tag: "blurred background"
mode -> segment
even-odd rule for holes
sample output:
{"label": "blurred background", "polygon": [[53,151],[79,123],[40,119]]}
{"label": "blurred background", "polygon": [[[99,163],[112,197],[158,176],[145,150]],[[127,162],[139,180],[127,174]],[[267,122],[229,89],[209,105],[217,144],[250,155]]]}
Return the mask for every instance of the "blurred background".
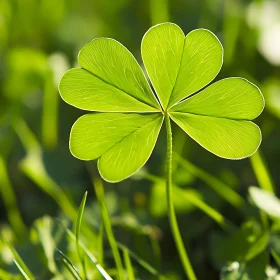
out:
{"label": "blurred background", "polygon": [[[275,196],[279,195],[280,177],[280,13],[280,1],[276,0],[140,0],[0,0],[0,230],[2,238],[0,242],[0,279],[22,279],[6,242],[14,247],[37,279],[73,279],[59,261],[55,247],[59,248],[80,268],[73,243],[61,230],[60,222],[71,229],[77,216],[78,208],[84,193],[88,190],[88,198],[84,215],[83,241],[114,276],[114,262],[107,239],[102,234],[103,228],[92,180],[96,173],[96,161],[87,164],[72,157],[68,147],[69,132],[73,123],[83,112],[64,103],[61,99],[57,89],[59,81],[65,71],[78,65],[76,57],[80,48],[96,37],[110,37],[119,41],[130,50],[141,64],[140,46],[143,35],[154,24],[169,21],[176,23],[187,33],[196,28],[208,28],[217,35],[225,48],[224,65],[216,80],[232,76],[240,76],[248,79],[260,87],[265,97],[266,105],[264,112],[256,121],[263,133],[263,140],[259,152],[249,159],[233,161],[218,158],[201,147],[174,125],[174,198],[180,229],[192,263],[199,279],[261,279],[279,279],[278,270],[280,262],[280,227],[279,218],[265,212],[270,203],[260,206],[248,190],[251,185],[273,194],[276,210],[280,205]],[[169,279],[185,279],[170,231],[166,211],[164,179],[166,139],[163,130],[152,156],[144,168],[131,178],[116,184],[104,183],[105,198],[116,239],[135,254]],[[155,272],[151,273],[133,259],[137,279],[159,279]],[[100,279],[93,266],[88,265],[88,279]],[[260,204],[266,200],[261,196]],[[103,246],[100,252],[100,239]]]}

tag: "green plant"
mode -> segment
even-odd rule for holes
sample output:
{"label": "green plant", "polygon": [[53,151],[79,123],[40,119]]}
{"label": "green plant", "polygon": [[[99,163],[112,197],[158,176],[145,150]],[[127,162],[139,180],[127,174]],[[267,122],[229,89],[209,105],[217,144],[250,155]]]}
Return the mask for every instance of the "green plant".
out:
{"label": "green plant", "polygon": [[163,122],[165,119],[167,135],[167,165],[166,180],[169,217],[174,238],[186,273],[190,279],[196,279],[184,247],[176,219],[172,197],[172,138],[171,119],[204,148],[218,156],[230,159],[241,159],[252,155],[261,143],[261,130],[251,121],[260,114],[264,106],[263,96],[257,87],[243,78],[229,78],[221,80],[201,90],[215,78],[221,68],[223,60],[223,48],[216,36],[208,30],[202,29],[194,30],[185,36],[181,29],[173,23],[163,23],[155,26],[148,30],[142,41],[141,49],[143,61],[154,90],[155,96],[141,68],[132,55],[125,47],[113,39],[105,38],[95,39],[80,51],[78,60],[82,68],[71,69],[62,78],[59,88],[62,98],[68,103],[80,109],[98,112],[80,117],[73,125],[70,136],[70,151],[76,157],[83,160],[98,159],[98,168],[102,177],[109,182],[117,182],[129,177],[145,164],[152,152]]}

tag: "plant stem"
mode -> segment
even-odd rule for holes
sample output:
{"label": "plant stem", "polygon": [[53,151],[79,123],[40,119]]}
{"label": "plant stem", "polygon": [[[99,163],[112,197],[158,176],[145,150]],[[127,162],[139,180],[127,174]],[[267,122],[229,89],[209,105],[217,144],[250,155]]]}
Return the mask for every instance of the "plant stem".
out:
{"label": "plant stem", "polygon": [[166,186],[167,198],[168,212],[170,224],[174,240],[183,266],[187,277],[190,280],[195,280],[197,279],[195,275],[194,271],[192,267],[185,248],[183,242],[178,225],[175,213],[172,196],[172,131],[169,117],[166,113],[165,117],[167,136],[167,147],[166,162],[167,166],[166,175]]}
{"label": "plant stem", "polygon": [[5,161],[3,156],[0,156],[0,193],[3,199],[3,202],[6,208],[8,216],[8,219],[11,225],[15,231],[18,238],[23,237],[23,236],[26,231],[26,227],[23,220],[20,212],[17,206],[17,201],[15,193],[9,177],[6,160]]}

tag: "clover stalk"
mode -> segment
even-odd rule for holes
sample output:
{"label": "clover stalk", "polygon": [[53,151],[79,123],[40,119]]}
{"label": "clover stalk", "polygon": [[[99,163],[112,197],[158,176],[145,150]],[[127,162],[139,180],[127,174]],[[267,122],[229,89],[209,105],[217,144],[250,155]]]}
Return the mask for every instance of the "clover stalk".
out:
{"label": "clover stalk", "polygon": [[170,225],[173,237],[183,266],[186,274],[189,280],[197,280],[186,250],[184,246],[183,242],[178,225],[177,221],[173,202],[172,191],[172,132],[170,120],[168,113],[165,113],[165,118],[167,137],[167,142],[166,165],[166,187],[167,199],[168,213]]}

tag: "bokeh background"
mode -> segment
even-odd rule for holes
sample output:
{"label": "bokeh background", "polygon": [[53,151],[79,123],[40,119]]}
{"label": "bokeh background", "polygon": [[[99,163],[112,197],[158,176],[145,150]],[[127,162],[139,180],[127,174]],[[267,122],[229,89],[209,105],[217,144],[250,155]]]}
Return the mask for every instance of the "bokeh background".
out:
{"label": "bokeh background", "polygon": [[[230,0],[37,0],[0,0],[0,231],[3,238],[0,242],[0,279],[22,279],[4,239],[14,246],[26,264],[38,279],[71,279],[59,261],[55,247],[59,248],[76,263],[77,259],[73,245],[58,229],[62,220],[71,229],[77,215],[78,207],[84,193],[88,190],[88,199],[83,221],[91,232],[84,232],[84,241],[97,257],[100,253],[98,249],[102,226],[91,177],[96,175],[96,161],[87,164],[72,157],[69,151],[68,142],[71,125],[83,112],[64,103],[61,99],[57,89],[59,81],[64,72],[77,65],[77,55],[82,46],[97,37],[110,37],[116,39],[128,48],[142,65],[140,50],[141,39],[148,28],[157,23],[169,21],[176,23],[187,33],[196,28],[207,28],[216,34],[224,46],[224,66],[215,80],[232,76],[240,76],[248,79],[260,87],[266,99],[265,111],[255,121],[261,128],[264,137],[259,152],[254,157],[240,161],[231,161],[218,158],[202,148],[174,125],[174,182],[178,187],[174,189],[174,200],[181,232],[195,270],[199,279],[277,279],[277,257],[280,253],[279,223],[277,219],[271,220],[254,206],[247,191],[250,186],[256,186],[279,195],[280,175],[280,2],[276,0],[258,0],[252,1]],[[166,139],[163,130],[152,156],[143,169],[130,179],[116,184],[104,183],[105,197],[116,239],[156,269],[171,279],[185,279],[169,228],[166,209],[164,180]],[[104,265],[114,275],[114,263],[108,242],[104,236]],[[259,243],[253,257],[248,258],[244,252],[262,236],[264,227],[269,236],[265,246]],[[134,261],[135,269],[139,279],[158,279]],[[92,279],[100,279],[93,266],[89,270]],[[246,270],[246,278],[237,273]]]}

